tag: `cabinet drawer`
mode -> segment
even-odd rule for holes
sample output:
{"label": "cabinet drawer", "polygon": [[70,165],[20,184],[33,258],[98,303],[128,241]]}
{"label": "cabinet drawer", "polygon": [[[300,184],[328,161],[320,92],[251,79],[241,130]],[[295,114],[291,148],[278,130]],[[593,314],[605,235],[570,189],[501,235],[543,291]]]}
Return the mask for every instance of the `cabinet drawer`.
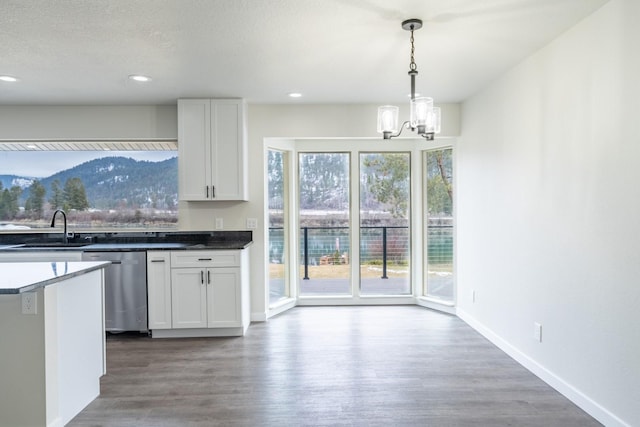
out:
{"label": "cabinet drawer", "polygon": [[236,250],[218,250],[214,251],[171,251],[171,267],[174,268],[197,267],[201,267],[205,268],[210,267],[231,267],[240,266],[240,251]]}

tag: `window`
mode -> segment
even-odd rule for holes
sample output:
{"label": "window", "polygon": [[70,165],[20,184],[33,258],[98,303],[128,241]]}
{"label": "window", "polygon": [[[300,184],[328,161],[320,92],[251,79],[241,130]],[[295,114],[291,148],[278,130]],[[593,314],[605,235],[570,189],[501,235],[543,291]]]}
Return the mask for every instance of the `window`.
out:
{"label": "window", "polygon": [[445,302],[454,302],[454,241],[453,190],[453,151],[450,147],[426,152],[425,157],[426,221],[426,280],[424,292],[426,296]]}
{"label": "window", "polygon": [[410,268],[410,153],[401,153],[384,152],[380,153],[360,153],[360,291],[362,295],[407,295],[411,293]]}
{"label": "window", "polygon": [[178,191],[177,166],[177,147],[175,141],[133,142],[102,142],[80,143],[55,141],[43,143],[0,143],[0,229],[48,228],[54,209],[64,209],[67,213],[70,227],[77,229],[105,229],[136,228],[171,229],[177,227]]}
{"label": "window", "polygon": [[343,296],[352,294],[350,264],[349,260],[350,248],[350,155],[346,153],[299,153],[299,213],[301,266],[300,271],[300,296]]}
{"label": "window", "polygon": [[270,149],[267,153],[267,170],[268,192],[267,206],[268,210],[269,232],[268,236],[269,242],[268,262],[269,268],[269,302],[270,306],[290,297],[288,250],[288,223],[287,206],[288,202],[287,195],[287,179],[286,175],[288,156],[285,152]]}
{"label": "window", "polygon": [[[344,140],[297,140],[282,146],[297,164],[289,165],[292,177],[291,200],[291,222],[284,226],[284,237],[277,238],[276,231],[282,233],[274,222],[270,231],[270,259],[277,260],[284,251],[280,249],[280,241],[287,242],[286,233],[290,232],[289,254],[292,260],[290,297],[295,299],[298,305],[343,304],[405,304],[409,303],[451,305],[454,301],[454,258],[453,149],[418,140],[396,141],[392,147],[385,141],[366,140],[350,140],[347,145]],[[277,217],[273,196],[277,193],[269,175],[269,214]],[[269,158],[269,167],[278,175],[273,156]],[[414,234],[416,229],[422,230],[418,235]],[[277,298],[272,290],[270,297]]]}

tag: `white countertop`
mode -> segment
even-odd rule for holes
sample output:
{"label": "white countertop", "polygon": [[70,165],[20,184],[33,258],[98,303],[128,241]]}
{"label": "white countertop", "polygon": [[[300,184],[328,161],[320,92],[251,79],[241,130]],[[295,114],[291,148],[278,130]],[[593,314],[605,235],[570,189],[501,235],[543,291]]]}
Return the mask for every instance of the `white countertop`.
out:
{"label": "white countertop", "polygon": [[76,262],[4,262],[0,263],[0,294],[15,294],[32,291],[36,289],[98,269],[107,267],[111,262],[98,261],[100,262],[92,262],[78,261]]}

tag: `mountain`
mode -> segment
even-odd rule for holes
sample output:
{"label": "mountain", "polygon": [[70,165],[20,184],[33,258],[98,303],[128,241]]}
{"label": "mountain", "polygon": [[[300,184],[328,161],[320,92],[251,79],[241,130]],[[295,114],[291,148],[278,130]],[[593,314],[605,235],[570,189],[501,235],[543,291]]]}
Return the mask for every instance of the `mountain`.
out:
{"label": "mountain", "polygon": [[[64,188],[65,182],[70,178],[80,178],[84,185],[90,207],[98,209],[147,208],[169,209],[176,207],[178,196],[177,156],[160,162],[140,161],[124,157],[105,157],[86,162],[39,180],[46,190],[45,200],[49,200],[52,196],[51,185],[55,180],[59,181],[60,188]],[[0,179],[5,189],[15,184],[10,183],[26,183],[19,205],[24,206],[24,202],[29,195],[28,185],[32,182],[33,178],[4,175]]]}
{"label": "mountain", "polygon": [[31,184],[35,178],[22,177],[14,175],[0,175],[0,181],[3,189],[10,188],[14,186],[18,186],[23,189],[28,188]]}

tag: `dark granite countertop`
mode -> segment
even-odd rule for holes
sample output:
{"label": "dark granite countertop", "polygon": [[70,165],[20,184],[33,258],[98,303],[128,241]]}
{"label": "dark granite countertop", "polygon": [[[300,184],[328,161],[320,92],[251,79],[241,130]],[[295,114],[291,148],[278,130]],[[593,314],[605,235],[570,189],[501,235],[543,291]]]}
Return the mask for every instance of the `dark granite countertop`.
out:
{"label": "dark granite countertop", "polygon": [[0,234],[0,252],[31,251],[68,251],[72,250],[86,252],[95,251],[135,251],[158,250],[223,250],[244,249],[252,243],[252,231],[215,231],[213,232],[129,232],[107,233],[75,233],[66,246],[62,244],[62,238],[60,233]]}

